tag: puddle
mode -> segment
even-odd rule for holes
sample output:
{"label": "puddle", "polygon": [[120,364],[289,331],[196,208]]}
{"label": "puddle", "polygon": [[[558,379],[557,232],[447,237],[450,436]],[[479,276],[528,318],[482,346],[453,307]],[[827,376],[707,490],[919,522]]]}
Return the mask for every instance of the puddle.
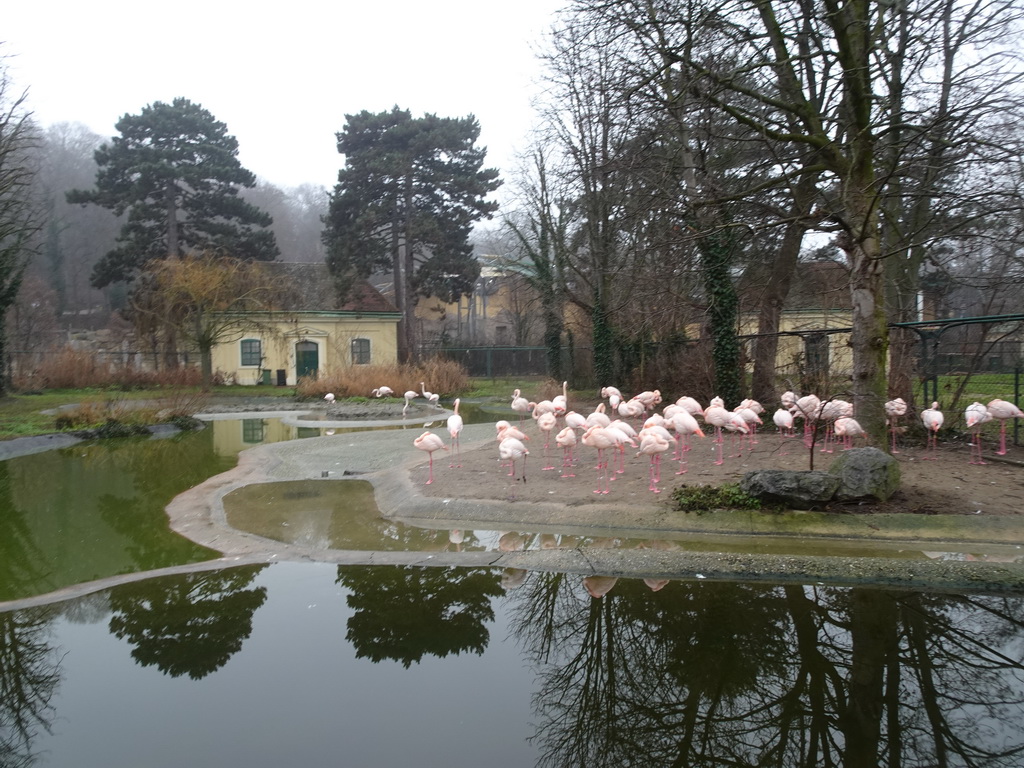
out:
{"label": "puddle", "polygon": [[1024,558],[1024,551],[1015,546],[972,548],[936,550],[901,542],[775,537],[719,536],[674,532],[660,535],[645,531],[622,531],[610,536],[607,529],[581,527],[510,531],[470,528],[430,528],[382,517],[375,503],[372,484],[362,480],[299,480],[244,486],[222,498],[227,522],[233,529],[310,550],[340,550],[392,552],[504,552],[549,549],[612,548],[793,556],[965,560],[1015,562]]}

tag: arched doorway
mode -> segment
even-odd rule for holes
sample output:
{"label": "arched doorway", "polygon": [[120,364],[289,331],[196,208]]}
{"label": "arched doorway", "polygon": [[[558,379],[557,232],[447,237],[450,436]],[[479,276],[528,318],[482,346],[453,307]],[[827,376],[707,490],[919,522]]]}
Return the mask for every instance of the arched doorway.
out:
{"label": "arched doorway", "polygon": [[315,342],[307,341],[301,341],[296,343],[295,348],[296,372],[297,378],[308,376],[316,377],[319,365],[318,356],[318,346]]}

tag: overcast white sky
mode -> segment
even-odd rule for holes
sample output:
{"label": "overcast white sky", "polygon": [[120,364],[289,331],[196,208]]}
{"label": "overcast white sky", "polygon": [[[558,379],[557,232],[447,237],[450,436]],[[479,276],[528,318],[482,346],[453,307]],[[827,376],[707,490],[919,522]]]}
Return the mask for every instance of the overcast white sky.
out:
{"label": "overcast white sky", "polygon": [[474,114],[482,125],[480,144],[488,147],[487,166],[500,168],[505,177],[533,122],[531,103],[541,69],[534,56],[563,0],[517,0],[499,3],[476,0],[395,0],[379,3],[368,0],[297,0],[269,3],[228,0],[176,0],[170,3],[142,3],[137,0],[89,3],[53,1],[7,3],[0,17],[0,54],[4,54],[16,90],[29,89],[29,106],[44,127],[59,122],[80,122],[105,138],[115,134],[114,124],[126,113],[138,114],[145,105],[182,96],[205,107],[239,139],[241,163],[259,177],[283,188],[309,182],[332,188],[344,159],[337,151],[335,134],[344,126],[344,115],[365,110],[379,113],[397,105],[419,116],[430,111],[446,118]]}

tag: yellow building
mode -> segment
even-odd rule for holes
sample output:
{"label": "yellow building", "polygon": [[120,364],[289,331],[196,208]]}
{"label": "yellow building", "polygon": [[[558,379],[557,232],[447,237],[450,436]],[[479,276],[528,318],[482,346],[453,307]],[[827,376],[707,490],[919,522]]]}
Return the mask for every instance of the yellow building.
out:
{"label": "yellow building", "polygon": [[397,326],[402,314],[374,288],[365,282],[358,283],[344,302],[339,302],[325,264],[278,264],[268,265],[282,284],[274,311],[246,314],[240,322],[240,332],[212,349],[213,370],[227,380],[244,385],[266,384],[294,386],[300,377],[314,375],[319,371],[337,371],[353,365],[384,365],[397,363]]}

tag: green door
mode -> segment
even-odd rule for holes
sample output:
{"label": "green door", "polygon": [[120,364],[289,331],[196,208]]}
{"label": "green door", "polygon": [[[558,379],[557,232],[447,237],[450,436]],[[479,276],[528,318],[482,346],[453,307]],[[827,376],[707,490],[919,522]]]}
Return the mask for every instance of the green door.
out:
{"label": "green door", "polygon": [[309,376],[315,378],[317,374],[318,366],[318,346],[315,342],[304,341],[297,343],[295,348],[297,377]]}

